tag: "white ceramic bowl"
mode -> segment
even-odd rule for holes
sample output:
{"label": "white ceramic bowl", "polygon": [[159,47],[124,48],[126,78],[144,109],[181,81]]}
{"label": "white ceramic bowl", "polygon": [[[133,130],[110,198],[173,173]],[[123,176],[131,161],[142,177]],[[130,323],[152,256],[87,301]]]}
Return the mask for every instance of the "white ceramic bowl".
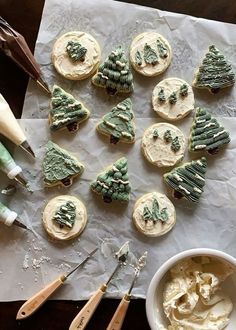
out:
{"label": "white ceramic bowl", "polygon": [[205,248],[196,248],[198,249],[193,249],[182,252],[174,256],[164,263],[157,271],[152,279],[147,292],[146,305],[146,311],[149,324],[152,330],[163,330],[163,327],[159,327],[160,324],[166,328],[170,325],[163,311],[162,302],[163,304],[163,291],[164,285],[168,277],[169,271],[174,265],[184,259],[192,257],[201,256],[209,256],[214,257],[221,260],[229,263],[235,268],[235,272],[228,278],[225,281],[222,285],[222,287],[225,293],[228,294],[232,301],[234,306],[233,310],[230,316],[230,323],[224,330],[236,330],[236,259],[229,255],[223,252],[217,250]]}

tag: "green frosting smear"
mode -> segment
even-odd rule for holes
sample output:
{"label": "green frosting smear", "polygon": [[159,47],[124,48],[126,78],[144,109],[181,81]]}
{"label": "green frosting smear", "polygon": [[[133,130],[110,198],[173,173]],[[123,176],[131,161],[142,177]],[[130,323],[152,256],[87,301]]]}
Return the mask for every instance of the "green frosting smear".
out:
{"label": "green frosting smear", "polygon": [[77,159],[73,157],[65,150],[61,148],[56,144],[49,140],[45,147],[46,151],[43,162],[43,170],[44,182],[49,184],[53,184],[63,180],[71,178],[72,176],[79,175],[83,172],[84,167]]}
{"label": "green frosting smear", "polygon": [[66,50],[68,55],[70,59],[74,62],[80,61],[84,61],[86,53],[87,53],[87,49],[81,45],[78,41],[74,42],[75,41],[70,41],[67,43]]}
{"label": "green frosting smear", "polygon": [[171,149],[175,152],[177,152],[180,148],[181,147],[180,144],[178,136],[176,136],[173,140],[172,138]]}
{"label": "green frosting smear", "polygon": [[151,47],[151,46],[146,43],[144,47],[144,59],[145,63],[155,65],[158,63],[158,55],[156,51],[152,48]]}
{"label": "green frosting smear", "polygon": [[158,39],[157,40],[157,47],[160,58],[167,58],[168,56],[168,50],[164,43],[160,41],[162,40]]}
{"label": "green frosting smear", "polygon": [[59,210],[57,210],[52,220],[53,220],[61,226],[66,226],[70,228],[72,228],[74,224],[76,216],[76,208],[75,204],[71,201],[67,201],[67,202],[60,206]]}
{"label": "green frosting smear", "polygon": [[205,150],[210,153],[214,153],[218,151],[218,149],[224,145],[229,143],[230,141],[229,133],[225,129],[224,127],[219,124],[217,120],[213,117],[211,115],[206,109],[201,108],[197,108],[195,114],[195,118],[194,118],[191,130],[189,142],[189,147],[190,151],[198,151]]}
{"label": "green frosting smear", "polygon": [[202,63],[199,68],[195,78],[195,82],[194,83],[196,87],[203,88],[208,88],[212,90],[212,92],[217,92],[221,88],[233,85],[235,81],[235,75],[232,69],[231,63],[229,64],[222,53],[213,45],[211,45]]}
{"label": "green frosting smear", "polygon": [[3,144],[0,141],[0,168],[3,172],[7,172],[7,173],[9,172],[8,168],[9,164],[11,164],[13,160],[12,156],[10,154]]}
{"label": "green frosting smear", "polygon": [[159,133],[157,129],[154,129],[153,134],[153,138],[156,139],[159,137]]}
{"label": "green frosting smear", "polygon": [[157,200],[158,199],[154,199],[152,204],[152,208],[150,209],[149,210],[148,206],[144,206],[143,212],[142,216],[145,221],[153,221],[155,224],[157,221],[166,222],[168,219],[167,208],[164,208],[160,210],[159,204]]}
{"label": "green frosting smear", "polygon": [[177,101],[177,93],[176,92],[172,92],[169,97],[169,103],[171,104],[175,104]]}
{"label": "green frosting smear", "polygon": [[101,195],[104,201],[109,203],[115,200],[122,202],[129,202],[129,196],[131,189],[129,181],[128,172],[127,159],[124,157],[115,162],[112,167],[98,175],[97,179],[91,183],[91,189],[97,193]]}
{"label": "green frosting smear", "polygon": [[206,158],[202,157],[201,159],[195,160],[189,163],[187,163],[179,167],[174,168],[173,170],[168,173],[164,174],[164,180],[175,192],[176,198],[178,193],[178,198],[184,197],[190,201],[195,202],[199,202],[199,200],[203,191],[203,188],[205,184],[205,176],[207,165]]}
{"label": "green frosting smear", "polygon": [[140,51],[137,50],[135,54],[135,63],[139,66],[143,65],[142,64],[142,57]]}
{"label": "green frosting smear", "polygon": [[53,131],[60,129],[64,127],[70,127],[70,124],[74,123],[78,124],[88,118],[89,114],[89,110],[84,107],[82,103],[77,100],[70,94],[66,92],[61,88],[55,85],[54,85],[52,93],[51,104],[50,114],[51,122],[50,129]]}
{"label": "green frosting smear", "polygon": [[127,98],[116,106],[112,108],[111,112],[107,113],[103,118],[101,123],[97,125],[99,130],[103,133],[111,136],[111,142],[116,143],[121,139],[126,142],[132,142],[135,136],[134,127],[132,120],[134,117],[132,110],[132,103],[130,98]]}
{"label": "green frosting smear", "polygon": [[180,94],[183,98],[184,97],[188,95],[188,88],[187,84],[182,84],[180,88]]}
{"label": "green frosting smear", "polygon": [[158,93],[158,100],[161,102],[165,102],[166,100],[165,93],[164,92],[164,88],[160,88],[159,92]]}
{"label": "green frosting smear", "polygon": [[116,50],[111,52],[111,53],[102,65],[100,65],[97,73],[92,79],[93,83],[98,86],[106,88],[107,92],[112,95],[118,92],[133,92],[133,76],[130,69],[128,60],[124,53],[123,47],[118,47]]}
{"label": "green frosting smear", "polygon": [[167,142],[168,143],[172,141],[172,137],[171,132],[170,130],[166,130],[163,136],[163,137],[166,143]]}

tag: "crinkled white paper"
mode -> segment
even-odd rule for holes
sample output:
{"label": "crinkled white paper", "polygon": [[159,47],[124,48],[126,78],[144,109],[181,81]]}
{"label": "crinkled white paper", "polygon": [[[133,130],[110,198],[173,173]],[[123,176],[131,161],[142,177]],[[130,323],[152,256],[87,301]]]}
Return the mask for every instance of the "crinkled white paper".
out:
{"label": "crinkled white paper", "polygon": [[[164,193],[168,192],[162,180],[163,171],[149,164],[141,153],[140,143],[143,132],[150,125],[160,120],[151,109],[151,94],[156,83],[165,77],[177,76],[191,82],[194,72],[208,46],[213,43],[226,54],[232,63],[236,55],[235,35],[236,29],[234,25],[226,24],[105,0],[99,1],[91,0],[82,2],[74,0],[62,1],[50,0],[46,1],[35,52],[37,60],[41,64],[43,73],[50,85],[56,83],[82,100],[91,111],[91,118],[82,125],[78,133],[74,135],[67,132],[50,134],[47,120],[49,99],[36,87],[34,82],[30,82],[26,96],[23,114],[23,118],[20,122],[37,156],[35,162],[18,148],[15,153],[16,161],[22,166],[26,178],[32,183],[33,194],[20,187],[15,195],[7,197],[1,196],[1,200],[10,206],[32,228],[34,233],[17,228],[7,228],[1,225],[0,236],[1,259],[0,268],[1,283],[12,283],[0,286],[0,300],[7,301],[28,298],[41,288],[60,274],[70,270],[97,245],[101,248],[82,269],[78,270],[52,298],[57,299],[88,299],[93,291],[107,279],[116,265],[116,260],[111,256],[113,251],[129,239],[132,259],[128,263],[148,250],[147,265],[142,271],[133,291],[134,297],[145,297],[147,288],[157,268],[171,256],[186,249],[198,247],[209,247],[219,249],[236,256],[235,238],[236,234],[235,220],[236,202],[236,147],[235,118],[224,118],[233,115],[236,102],[234,88],[229,88],[216,95],[212,95],[207,91],[195,91],[196,104],[207,106],[211,112],[220,116],[219,120],[230,131],[232,140],[226,150],[213,157],[208,157],[209,161],[205,191],[198,205],[193,205],[185,201],[174,201],[177,214],[177,222],[172,231],[160,238],[148,238],[137,232],[132,223],[132,212],[135,201],[145,193],[156,190]],[[169,69],[161,76],[154,78],[147,78],[134,73],[134,92],[131,96],[138,136],[134,145],[110,145],[107,138],[99,135],[95,130],[95,126],[101,116],[125,96],[110,97],[106,95],[104,90],[92,86],[89,79],[79,82],[71,82],[58,75],[52,67],[50,58],[52,46],[58,36],[70,30],[81,30],[91,33],[100,43],[103,60],[113,48],[121,44],[128,50],[132,38],[139,33],[148,30],[156,30],[168,39],[173,49],[173,60]],[[88,224],[80,238],[67,242],[56,242],[51,240],[42,227],[42,212],[47,202],[53,197],[65,193],[76,195],[85,203],[88,213]],[[73,153],[85,166],[85,170],[81,177],[75,180],[71,188],[63,189],[54,188],[45,190],[43,186],[41,169],[44,147],[49,138]],[[132,188],[131,199],[128,205],[115,203],[106,204],[90,190],[90,182],[96,178],[97,174],[121,156],[128,157],[129,174]],[[132,279],[133,269],[128,265],[122,268],[108,289],[106,297],[119,297],[128,289]],[[188,136],[192,118],[189,117],[175,124]],[[1,188],[7,185],[2,179],[0,183]],[[185,160],[190,159],[187,150]]]}

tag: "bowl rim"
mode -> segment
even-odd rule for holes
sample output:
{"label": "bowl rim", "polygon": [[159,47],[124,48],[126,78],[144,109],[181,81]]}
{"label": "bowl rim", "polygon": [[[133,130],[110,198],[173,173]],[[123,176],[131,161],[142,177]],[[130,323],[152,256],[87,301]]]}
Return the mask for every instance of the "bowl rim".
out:
{"label": "bowl rim", "polygon": [[151,307],[155,305],[155,296],[157,284],[158,284],[169,269],[175,264],[179,261],[188,257],[198,256],[201,255],[205,255],[217,257],[223,259],[227,261],[236,267],[236,258],[222,251],[216,249],[206,248],[195,248],[183,251],[173,256],[166,261],[158,268],[151,281],[148,288],[146,298],[146,313],[149,325],[152,330],[158,330],[156,326],[154,309]]}

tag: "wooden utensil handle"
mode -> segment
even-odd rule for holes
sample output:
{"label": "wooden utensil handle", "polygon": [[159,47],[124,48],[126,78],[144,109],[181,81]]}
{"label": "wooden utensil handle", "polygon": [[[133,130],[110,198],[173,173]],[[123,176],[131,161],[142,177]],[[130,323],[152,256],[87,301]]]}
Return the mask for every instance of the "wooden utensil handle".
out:
{"label": "wooden utensil handle", "polygon": [[126,314],[130,301],[130,295],[126,294],[122,299],[116,310],[106,330],[120,330],[123,324]]}
{"label": "wooden utensil handle", "polygon": [[77,315],[72,322],[69,328],[69,330],[80,330],[85,329],[86,326],[93,314],[107,289],[107,286],[104,284],[96,291]]}
{"label": "wooden utensil handle", "polygon": [[65,280],[65,276],[61,276],[49,284],[44,288],[38,292],[32,297],[25,302],[19,310],[16,317],[17,320],[21,320],[27,318],[39,308],[53,293],[53,292],[61,286]]}

